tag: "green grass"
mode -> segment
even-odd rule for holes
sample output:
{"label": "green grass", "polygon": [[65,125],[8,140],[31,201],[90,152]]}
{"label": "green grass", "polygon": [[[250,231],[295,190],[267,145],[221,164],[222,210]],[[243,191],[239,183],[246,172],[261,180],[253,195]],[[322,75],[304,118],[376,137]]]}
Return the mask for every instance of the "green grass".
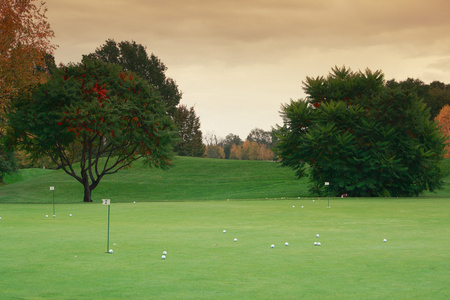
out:
{"label": "green grass", "polygon": [[[380,199],[339,199],[331,198],[331,208],[327,208],[327,200],[300,200],[160,202],[111,203],[110,248],[114,249],[114,254],[106,254],[107,207],[100,204],[60,204],[56,206],[57,218],[51,218],[52,204],[0,204],[0,240],[0,299],[450,299],[450,277],[449,200],[440,198]],[[164,250],[168,251],[167,260],[160,259]],[[314,241],[321,241],[322,247],[313,246]]]}
{"label": "green grass", "polygon": [[[307,179],[296,180],[293,171],[287,168],[282,168],[276,162],[260,161],[247,161],[208,159],[183,157],[177,157],[173,168],[166,171],[155,169],[150,169],[139,162],[133,164],[131,169],[123,170],[115,174],[105,176],[92,194],[93,200],[98,202],[103,198],[110,198],[117,202],[150,201],[216,200],[233,199],[256,199],[307,196]],[[20,172],[24,177],[32,171],[35,177],[0,187],[0,203],[39,203],[52,202],[52,195],[49,190],[49,186],[55,186],[55,201],[69,203],[83,202],[83,186],[73,178],[67,175],[61,170],[56,171],[42,170],[24,170]],[[6,178],[5,182],[10,183],[10,178]]]}
{"label": "green grass", "polygon": [[5,178],[5,182],[8,184],[12,184],[21,182],[38,177],[42,175],[44,175],[49,174],[54,172],[53,170],[45,169],[33,168],[35,169],[23,169],[10,175],[6,175]]}
{"label": "green grass", "polygon": [[[309,196],[307,178],[296,180],[292,169],[280,167],[279,163],[264,161],[247,161],[208,159],[184,157],[177,157],[173,168],[166,171],[151,169],[138,162],[132,165],[131,169],[123,170],[115,174],[105,176],[92,194],[93,200],[99,202],[104,198],[110,198],[116,202],[151,201],[181,201],[243,199],[256,199],[293,198]],[[52,195],[48,186],[55,186],[55,201],[65,203],[77,203],[83,201],[83,186],[61,170],[26,169],[5,178],[7,185],[0,186],[0,203],[47,203],[52,202]],[[422,197],[450,197],[450,176],[446,176],[444,189],[434,193],[425,193]],[[450,170],[450,159],[445,159],[444,164],[444,170]]]}
{"label": "green grass", "polygon": [[[272,162],[232,161],[180,157],[176,159],[176,167],[166,171],[145,168],[139,163],[114,175],[106,176],[94,193],[95,203],[82,204],[82,186],[62,171],[32,169],[24,170],[5,180],[10,184],[0,187],[0,299],[450,299],[450,250],[449,185],[437,193],[411,198],[331,198],[331,208],[327,208],[327,199],[313,198],[307,193],[307,180],[295,180],[293,172]],[[111,219],[110,248],[115,249],[113,254],[106,254],[107,208],[99,203],[102,198],[111,198]],[[49,186],[55,186],[56,218],[52,218],[52,195]],[[167,260],[160,259],[163,250],[168,251]],[[314,241],[321,241],[322,247],[313,246]],[[449,169],[450,160],[445,160],[445,169]]]}

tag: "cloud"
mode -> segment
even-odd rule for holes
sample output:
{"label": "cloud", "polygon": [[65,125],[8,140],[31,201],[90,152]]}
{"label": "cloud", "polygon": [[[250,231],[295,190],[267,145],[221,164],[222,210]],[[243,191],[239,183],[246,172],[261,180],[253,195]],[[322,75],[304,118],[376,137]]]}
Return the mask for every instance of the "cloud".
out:
{"label": "cloud", "polygon": [[256,126],[268,128],[279,120],[278,111],[281,104],[303,97],[302,82],[307,76],[327,75],[331,67],[345,65],[355,70],[368,68],[383,70],[387,79],[394,78],[400,80],[413,77],[428,81],[437,80],[450,82],[449,65],[450,33],[450,0],[230,0],[96,0],[47,0],[49,21],[56,34],[55,43],[61,45],[56,52],[56,62],[80,61],[82,55],[92,52],[110,37],[117,41],[132,40],[144,45],[164,62],[168,68],[167,75],[175,79],[183,93],[183,103],[194,107],[201,118],[203,131],[214,130],[224,137],[233,127],[236,134],[243,136]]}
{"label": "cloud", "polygon": [[429,64],[428,67],[433,68],[433,69],[445,72],[450,72],[450,56],[447,57],[438,59],[432,63]]}
{"label": "cloud", "polygon": [[444,0],[413,1],[397,0],[366,1],[362,0],[323,0],[319,1],[301,0],[221,0],[217,1],[201,0],[174,0],[158,1],[138,0],[122,1],[52,0],[47,2],[53,21],[58,24],[55,30],[59,40],[78,41],[83,40],[91,43],[113,38],[120,40],[134,39],[139,43],[146,43],[150,50],[154,48],[169,54],[181,56],[189,62],[198,58],[224,60],[234,63],[250,62],[269,57],[273,58],[303,47],[323,49],[329,48],[344,49],[377,45],[391,45],[408,54],[419,55],[425,51],[431,51],[441,54],[448,49],[449,41],[446,37],[450,29],[448,14],[450,10],[450,1]]}

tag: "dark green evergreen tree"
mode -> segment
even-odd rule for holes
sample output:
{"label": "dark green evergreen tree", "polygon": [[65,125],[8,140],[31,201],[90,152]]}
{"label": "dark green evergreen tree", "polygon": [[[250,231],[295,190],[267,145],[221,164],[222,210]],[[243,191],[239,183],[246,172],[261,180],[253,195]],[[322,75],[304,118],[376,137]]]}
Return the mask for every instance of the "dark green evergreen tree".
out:
{"label": "dark green evergreen tree", "polygon": [[200,129],[200,119],[196,115],[196,114],[193,106],[189,109],[184,105],[179,105],[176,110],[173,118],[178,130],[179,140],[175,146],[175,151],[178,155],[185,156],[199,157],[203,156],[205,151],[205,147],[203,143],[202,133]]}
{"label": "dark green evergreen tree", "polygon": [[293,101],[282,106],[281,113],[285,124],[277,129],[279,141],[276,151],[283,165],[293,168],[299,178],[309,174],[312,185],[311,190],[319,194],[327,191],[323,184],[329,181],[330,195],[337,196],[343,194],[354,196],[407,196],[418,195],[426,190],[433,191],[441,187],[443,174],[440,168],[440,162],[443,157],[445,139],[439,130],[436,122],[430,120],[429,111],[415,93],[396,88],[392,89],[385,86],[383,72],[377,71],[353,72],[349,69],[335,67],[327,77],[307,78],[303,88],[308,97],[304,100]]}

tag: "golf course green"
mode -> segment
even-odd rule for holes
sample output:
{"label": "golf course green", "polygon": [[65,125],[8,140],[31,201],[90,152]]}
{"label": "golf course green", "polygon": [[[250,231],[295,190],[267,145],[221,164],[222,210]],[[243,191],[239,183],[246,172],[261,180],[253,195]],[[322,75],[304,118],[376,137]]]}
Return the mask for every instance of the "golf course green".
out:
{"label": "golf course green", "polygon": [[[270,162],[249,162],[178,158],[177,166],[168,171],[148,170],[138,165],[105,179],[94,193],[94,203],[82,203],[81,185],[59,171],[45,170],[26,170],[8,179],[8,185],[0,187],[0,299],[450,299],[450,207],[447,190],[414,198],[320,198],[308,194],[306,181],[296,181],[291,171]],[[108,206],[101,204],[101,198],[111,199],[109,233],[108,237]],[[48,186],[55,186],[55,203],[53,207],[53,195]],[[166,258],[162,259],[163,251],[167,251]]]}

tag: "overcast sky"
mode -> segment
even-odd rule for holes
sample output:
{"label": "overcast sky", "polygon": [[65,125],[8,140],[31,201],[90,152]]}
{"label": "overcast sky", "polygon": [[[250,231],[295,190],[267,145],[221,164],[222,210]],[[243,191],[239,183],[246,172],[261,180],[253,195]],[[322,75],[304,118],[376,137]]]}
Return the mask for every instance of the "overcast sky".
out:
{"label": "overcast sky", "polygon": [[417,78],[427,83],[437,80],[450,84],[450,0],[163,0],[47,0],[47,16],[56,38],[52,41],[60,47],[55,51],[56,63],[79,62],[83,54],[91,53],[109,38],[117,41],[132,40],[147,47],[148,54],[153,53],[168,67],[166,74],[176,81],[183,94],[182,104],[195,107],[204,135],[213,133],[222,138],[231,132],[244,139],[251,130],[256,127],[268,130],[281,122],[279,111],[281,104],[304,97],[302,82],[308,76],[327,75],[333,66],[346,66],[356,71],[368,68],[375,70],[382,69],[387,79],[403,80],[409,77]]}

